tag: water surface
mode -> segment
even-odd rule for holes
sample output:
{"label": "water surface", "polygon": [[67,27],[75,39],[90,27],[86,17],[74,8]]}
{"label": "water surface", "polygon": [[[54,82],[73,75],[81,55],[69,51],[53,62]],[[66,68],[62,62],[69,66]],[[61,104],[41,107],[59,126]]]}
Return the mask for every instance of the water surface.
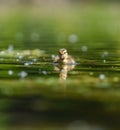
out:
{"label": "water surface", "polygon": [[[119,86],[120,82],[119,75],[120,68],[119,57],[119,50],[116,48],[99,48],[84,46],[75,45],[74,49],[67,47],[69,53],[74,56],[77,64],[71,70],[67,71],[66,67],[62,66],[61,68],[56,70],[52,60],[52,56],[57,54],[59,50],[50,49],[50,51],[46,51],[40,56],[37,55],[38,51],[35,55],[29,54],[26,57],[18,55],[18,56],[12,54],[15,50],[11,50],[11,56],[3,53],[0,57],[0,71],[1,85],[0,89],[1,97],[1,111],[4,118],[4,123],[8,122],[7,125],[12,129],[25,129],[30,128],[39,129],[39,128],[48,130],[51,129],[73,129],[77,127],[84,130],[86,129],[110,129],[110,130],[119,128],[119,117],[120,111],[119,101],[120,97],[119,92]],[[61,75],[64,76],[66,75],[66,79],[60,77]],[[62,67],[63,71],[60,71]],[[3,52],[10,51],[8,50]],[[23,51],[22,49],[21,55]]]}

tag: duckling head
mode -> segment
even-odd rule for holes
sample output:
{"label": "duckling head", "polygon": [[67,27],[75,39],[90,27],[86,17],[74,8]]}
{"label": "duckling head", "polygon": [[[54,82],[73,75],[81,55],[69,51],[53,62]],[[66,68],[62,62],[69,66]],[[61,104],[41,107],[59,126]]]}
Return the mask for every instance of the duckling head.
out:
{"label": "duckling head", "polygon": [[64,48],[63,48],[59,50],[59,57],[63,62],[66,58],[67,60],[68,55],[67,50]]}

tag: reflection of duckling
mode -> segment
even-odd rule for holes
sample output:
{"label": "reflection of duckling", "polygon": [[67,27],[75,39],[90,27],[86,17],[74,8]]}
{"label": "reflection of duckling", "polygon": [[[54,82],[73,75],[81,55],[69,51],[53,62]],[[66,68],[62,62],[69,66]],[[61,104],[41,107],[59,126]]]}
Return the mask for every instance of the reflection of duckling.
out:
{"label": "reflection of duckling", "polygon": [[67,79],[67,75],[68,71],[72,71],[70,70],[74,69],[75,65],[70,64],[72,65],[63,64],[59,65],[61,64],[54,64],[54,70],[58,72],[59,74],[59,79],[62,80],[66,80]]}
{"label": "reflection of duckling", "polygon": [[54,62],[56,63],[69,64],[74,64],[75,62],[74,58],[72,56],[68,55],[67,50],[64,48],[63,48],[59,50],[59,55],[54,58]]}
{"label": "reflection of duckling", "polygon": [[59,74],[59,79],[62,80],[66,80],[67,76],[67,72],[69,71],[67,67],[69,65],[54,65],[54,70],[58,72]]}

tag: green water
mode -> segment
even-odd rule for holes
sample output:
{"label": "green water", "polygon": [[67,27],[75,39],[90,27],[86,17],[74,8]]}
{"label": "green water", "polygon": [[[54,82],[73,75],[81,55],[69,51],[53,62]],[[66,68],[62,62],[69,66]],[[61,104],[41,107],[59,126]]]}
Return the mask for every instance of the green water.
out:
{"label": "green water", "polygon": [[[50,15],[50,9],[47,10],[43,9],[39,9],[32,7],[26,7],[28,10],[19,7],[15,12],[10,11],[7,15],[3,16],[1,14],[0,25],[0,115],[0,129],[22,130],[20,129],[27,130],[70,130],[119,130],[120,126],[120,79],[119,75],[120,69],[120,39],[119,35],[120,31],[120,27],[119,10],[118,5],[111,5],[105,6],[101,5],[87,6],[88,12],[83,8],[67,6],[61,11],[61,9],[55,9],[54,15]],[[58,50],[63,47],[67,49],[69,54],[75,58],[76,64],[73,66],[54,66],[52,58],[53,57],[58,54]]]}
{"label": "green water", "polygon": [[[120,82],[119,75],[119,71],[120,65],[119,60],[119,50],[116,48],[93,48],[89,48],[87,45],[87,49],[84,53],[79,45],[80,44],[76,44],[73,51],[70,47],[67,48],[70,54],[74,56],[77,64],[75,66],[73,70],[67,72],[67,76],[66,80],[60,80],[60,76],[58,72],[54,70],[54,65],[51,57],[52,53],[48,52],[39,57],[37,56],[30,56],[21,58],[17,57],[12,58],[8,56],[1,57],[0,66],[0,85],[0,92],[1,98],[0,103],[1,105],[0,110],[2,115],[1,122],[3,128],[16,129],[43,129],[47,130],[52,129],[56,129],[60,130],[67,129],[74,129],[77,127],[83,129],[89,128],[96,129],[119,129],[119,117],[120,111],[119,98],[120,100],[119,87]],[[57,49],[54,54],[57,53]]]}

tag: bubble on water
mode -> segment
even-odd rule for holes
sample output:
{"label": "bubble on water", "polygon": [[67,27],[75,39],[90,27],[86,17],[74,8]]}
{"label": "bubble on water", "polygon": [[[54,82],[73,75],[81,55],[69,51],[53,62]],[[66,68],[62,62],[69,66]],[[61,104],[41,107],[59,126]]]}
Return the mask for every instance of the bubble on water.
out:
{"label": "bubble on water", "polygon": [[110,55],[109,54],[109,52],[105,51],[103,54],[106,56]]}
{"label": "bubble on water", "polygon": [[107,77],[103,74],[100,74],[99,77],[99,79],[103,80]]}
{"label": "bubble on water", "polygon": [[21,55],[19,55],[18,58],[21,59],[24,57]]}
{"label": "bubble on water", "polygon": [[103,58],[108,56],[109,54],[109,52],[108,51],[104,51],[101,56]]}
{"label": "bubble on water", "polygon": [[37,62],[37,59],[35,58],[31,60],[34,62]]}
{"label": "bubble on water", "polygon": [[32,65],[33,63],[33,61],[30,61],[29,64]]}
{"label": "bubble on water", "polygon": [[5,51],[1,51],[0,53],[3,55],[7,54],[6,53]]}
{"label": "bubble on water", "polygon": [[24,71],[20,71],[22,72],[18,73],[18,77],[19,76],[22,78],[24,78],[28,76],[28,73]]}
{"label": "bubble on water", "polygon": [[106,63],[106,60],[103,60],[103,63]]}
{"label": "bubble on water", "polygon": [[24,64],[25,66],[29,66],[31,64],[29,62],[25,62]]}
{"label": "bubble on water", "polygon": [[81,46],[83,47],[81,48],[83,52],[87,52],[88,48],[88,47],[84,45],[85,46]]}
{"label": "bubble on water", "polygon": [[52,53],[51,58],[54,59],[55,57],[54,53],[53,55]]}
{"label": "bubble on water", "polygon": [[19,41],[23,40],[24,36],[22,32],[17,32],[15,35],[15,39]]}
{"label": "bubble on water", "polygon": [[19,59],[22,59],[23,57],[18,51],[16,54]]}
{"label": "bubble on water", "polygon": [[91,72],[88,74],[92,75],[95,73]]}
{"label": "bubble on water", "polygon": [[68,41],[71,43],[75,43],[78,42],[78,36],[75,34],[73,34],[68,37]]}
{"label": "bubble on water", "polygon": [[13,73],[12,69],[11,71],[10,69],[8,72],[8,75],[12,75]]}
{"label": "bubble on water", "polygon": [[21,59],[16,59],[16,62],[19,62],[20,60]]}
{"label": "bubble on water", "polygon": [[15,54],[18,56],[21,54],[18,52]]}
{"label": "bubble on water", "polygon": [[32,32],[31,35],[31,40],[34,41],[39,41],[40,37],[40,35],[38,33],[34,32]]}
{"label": "bubble on water", "polygon": [[47,71],[43,70],[42,73],[42,74],[47,75]]}
{"label": "bubble on water", "polygon": [[14,46],[13,45],[9,45],[8,47],[8,51],[10,51],[10,52],[14,50]]}

